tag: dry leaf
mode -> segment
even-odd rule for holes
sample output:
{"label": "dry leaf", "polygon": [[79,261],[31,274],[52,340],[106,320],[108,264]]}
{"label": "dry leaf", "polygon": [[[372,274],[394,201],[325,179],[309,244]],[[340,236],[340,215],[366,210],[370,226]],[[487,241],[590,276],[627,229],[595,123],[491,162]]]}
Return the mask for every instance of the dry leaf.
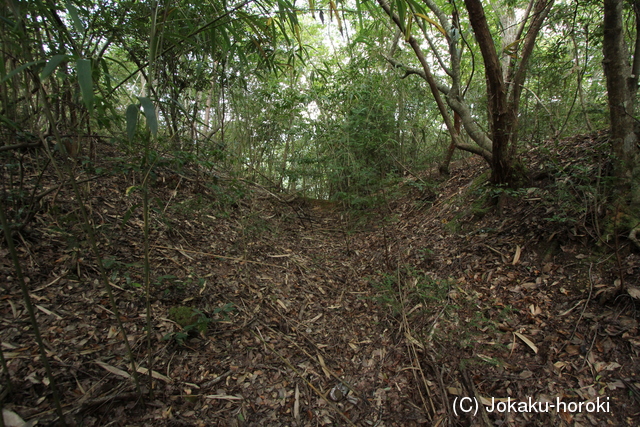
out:
{"label": "dry leaf", "polygon": [[449,394],[457,396],[461,396],[462,395],[462,391],[460,389],[453,387],[447,387],[447,390]]}
{"label": "dry leaf", "polygon": [[[170,383],[172,382],[172,379],[155,371],[152,371],[152,374],[151,374],[153,378],[161,380],[165,382]],[[137,372],[147,376],[148,373],[148,369],[143,367],[138,366],[140,367],[137,367]]]}
{"label": "dry leaf", "polygon": [[533,376],[533,372],[529,370],[523,370],[519,375],[520,378],[523,379],[527,379],[532,377]]}
{"label": "dry leaf", "polygon": [[536,354],[538,353],[538,349],[536,345],[529,339],[520,333],[516,332],[513,333],[530,347],[534,352]]}
{"label": "dry leaf", "polygon": [[570,355],[578,355],[580,352],[580,347],[577,345],[568,345],[565,347],[565,351]]}
{"label": "dry leaf", "polygon": [[422,349],[424,349],[424,346],[418,340],[414,338],[407,332],[405,332],[405,338],[411,343],[421,348]]}
{"label": "dry leaf", "polygon": [[40,305],[37,305],[36,303],[36,307],[43,312],[48,315],[50,315],[54,316],[59,320],[63,319],[62,318],[61,316],[51,311]]}
{"label": "dry leaf", "polygon": [[609,390],[622,389],[626,388],[625,384],[620,380],[616,380],[612,382],[607,384],[607,387]]}
{"label": "dry leaf", "polygon": [[118,335],[118,331],[116,327],[114,326],[110,326],[107,337],[109,339],[111,339],[117,336]]}
{"label": "dry leaf", "polygon": [[102,367],[106,370],[116,375],[126,378],[130,378],[130,374],[122,370],[112,366],[100,361],[95,361],[95,363]]}
{"label": "dry leaf", "polygon": [[299,387],[297,383],[296,386],[294,396],[294,407],[293,411],[294,417],[298,422],[300,419],[300,414],[299,410],[300,406],[299,391]]}
{"label": "dry leaf", "polygon": [[612,362],[608,364],[607,365],[605,369],[611,371],[612,371],[621,367],[622,366],[618,363],[616,362]]}
{"label": "dry leaf", "polygon": [[518,245],[516,246],[516,250],[512,263],[512,265],[516,265],[519,261],[521,256],[522,248]]}
{"label": "dry leaf", "polygon": [[12,411],[4,409],[2,411],[4,426],[11,427],[24,427],[26,424],[19,415]]}
{"label": "dry leaf", "polygon": [[320,364],[324,373],[325,373],[326,377],[329,378],[331,377],[330,373],[326,366],[323,358],[321,354],[318,353],[317,357]]}
{"label": "dry leaf", "polygon": [[219,395],[206,395],[203,397],[211,399],[230,400],[242,400],[243,398],[238,396],[217,394]]}
{"label": "dry leaf", "polygon": [[640,288],[639,288],[635,286],[627,286],[627,292],[632,298],[639,299],[640,301]]}
{"label": "dry leaf", "polygon": [[529,308],[532,315],[535,316],[539,315],[543,312],[542,311],[537,305],[531,304]]}
{"label": "dry leaf", "polygon": [[319,314],[313,318],[307,321],[307,323],[311,324],[312,323],[321,318],[324,315],[321,313]]}

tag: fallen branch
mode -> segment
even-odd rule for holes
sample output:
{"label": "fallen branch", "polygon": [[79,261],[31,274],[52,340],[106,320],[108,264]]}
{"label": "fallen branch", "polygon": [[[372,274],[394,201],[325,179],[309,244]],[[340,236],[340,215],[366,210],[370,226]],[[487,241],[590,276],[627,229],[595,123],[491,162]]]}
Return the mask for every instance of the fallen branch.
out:
{"label": "fallen branch", "polygon": [[41,146],[41,142],[36,142],[38,143],[24,143],[11,145],[7,145],[0,147],[0,152],[8,151],[12,150],[16,150],[24,148],[36,148]]}

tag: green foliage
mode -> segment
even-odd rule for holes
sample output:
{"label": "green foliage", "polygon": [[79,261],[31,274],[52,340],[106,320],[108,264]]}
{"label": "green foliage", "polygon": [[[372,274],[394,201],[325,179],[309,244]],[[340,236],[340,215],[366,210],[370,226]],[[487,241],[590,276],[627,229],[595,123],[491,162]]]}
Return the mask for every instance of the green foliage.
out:
{"label": "green foliage", "polygon": [[139,278],[140,264],[136,263],[124,263],[113,256],[108,256],[102,259],[103,265],[109,276],[109,282],[126,288],[140,289],[142,288],[141,279]]}
{"label": "green foliage", "polygon": [[82,95],[83,100],[85,105],[90,112],[93,110],[94,102],[92,64],[90,59],[77,59],[77,70],[78,80]]}
{"label": "green foliage", "polygon": [[[198,335],[203,335],[207,330],[210,323],[216,320],[207,316],[201,311],[195,308],[187,306],[174,306],[169,309],[168,318],[181,327],[181,330],[165,335],[164,340],[175,340],[180,346],[184,345],[185,341],[189,336]],[[231,303],[227,303],[222,306],[214,309],[211,315],[220,317],[224,320],[228,319],[228,315],[235,311],[235,306]]]}
{"label": "green foliage", "polygon": [[531,195],[540,197],[542,206],[546,208],[547,215],[544,219],[550,223],[562,225],[566,230],[576,227],[585,231],[592,236],[603,236],[606,241],[607,230],[602,228],[603,217],[607,214],[607,207],[615,188],[615,178],[608,175],[608,166],[610,162],[607,146],[603,144],[593,150],[581,153],[583,160],[566,161],[561,164],[556,162],[552,156],[546,165],[553,181],[549,187],[542,189],[531,189]]}
{"label": "green foliage", "polygon": [[205,332],[211,319],[207,317],[200,311],[191,307],[183,306],[178,306],[176,307],[172,307],[169,311],[169,318],[182,327],[184,331],[189,331],[194,330],[198,332]]}
{"label": "green foliage", "polygon": [[400,273],[401,279],[400,284],[398,281],[398,274],[380,274],[377,278],[372,277],[368,279],[377,293],[374,300],[380,304],[389,308],[393,316],[397,316],[403,307],[406,309],[421,304],[424,306],[423,310],[416,311],[412,315],[422,315],[425,310],[435,310],[440,307],[443,302],[447,297],[450,287],[450,283],[445,280],[437,280],[418,271],[408,269]]}
{"label": "green foliage", "polygon": [[592,23],[601,21],[602,13],[602,3],[592,2],[579,9],[579,14],[570,4],[557,4],[551,11],[547,20],[547,29],[543,37],[539,37],[530,62],[527,89],[523,93],[523,100],[521,126],[521,135],[533,142],[539,142],[549,138],[555,138],[603,128],[608,124],[608,113],[606,93],[603,89],[602,50],[602,27]]}
{"label": "green foliage", "polygon": [[401,304],[398,292],[397,280],[395,276],[386,274],[379,279],[370,278],[369,281],[377,293],[374,299],[378,304],[389,308],[394,316],[400,314]]}
{"label": "green foliage", "polygon": [[205,333],[211,320],[200,311],[191,307],[180,306],[170,308],[169,313],[169,319],[177,323],[181,328],[181,330],[165,335],[164,340],[175,340],[180,346],[184,345],[185,341],[190,335],[201,334]]}

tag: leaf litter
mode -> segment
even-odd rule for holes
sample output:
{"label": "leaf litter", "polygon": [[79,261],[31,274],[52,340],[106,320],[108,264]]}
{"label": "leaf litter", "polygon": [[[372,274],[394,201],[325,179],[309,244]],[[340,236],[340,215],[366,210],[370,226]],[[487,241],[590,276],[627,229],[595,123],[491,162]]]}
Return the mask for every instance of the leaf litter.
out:
{"label": "leaf litter", "polygon": [[[601,134],[560,141],[546,157],[529,153],[528,165],[536,177],[520,194],[500,194],[498,206],[488,210],[481,202],[486,166],[474,159],[456,162],[450,177],[433,190],[422,188],[411,178],[400,187],[404,193],[386,205],[366,213],[345,212],[335,204],[279,196],[261,186],[242,183],[247,195],[222,205],[192,171],[183,171],[184,179],[168,169],[159,173],[151,190],[158,206],[151,214],[151,266],[152,350],[148,354],[142,265],[143,259],[142,216],[129,174],[113,174],[86,183],[87,195],[111,282],[126,331],[126,338],[116,329],[112,311],[77,219],[76,205],[68,188],[50,195],[31,227],[22,232],[20,255],[69,422],[73,425],[315,426],[322,425],[395,426],[430,425],[637,425],[640,410],[636,359],[640,345],[636,307],[640,285],[640,260],[636,251],[596,247],[593,238],[599,206],[576,179],[564,187],[579,201],[593,204],[570,220],[567,208],[554,199],[550,184],[564,177],[559,173],[580,164],[589,169],[604,140]],[[2,349],[14,388],[4,401],[4,413],[33,424],[56,422],[50,392],[11,265],[2,261]],[[488,406],[494,401],[579,402],[609,401],[609,412],[570,411],[483,413],[472,416],[454,413],[456,398],[471,396]],[[207,319],[206,328],[187,331],[169,318],[171,308],[191,307]],[[131,344],[146,395],[136,396],[123,339]]]}

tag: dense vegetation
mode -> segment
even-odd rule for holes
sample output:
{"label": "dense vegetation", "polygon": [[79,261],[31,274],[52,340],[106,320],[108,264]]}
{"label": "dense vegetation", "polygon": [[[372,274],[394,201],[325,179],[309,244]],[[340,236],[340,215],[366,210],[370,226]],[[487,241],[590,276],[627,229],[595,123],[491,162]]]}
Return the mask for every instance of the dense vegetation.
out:
{"label": "dense vegetation", "polygon": [[[469,13],[479,2],[456,3],[412,2],[339,4],[334,2],[297,5],[284,1],[252,1],[230,5],[215,3],[68,2],[61,4],[9,2],[3,9],[2,116],[5,139],[11,143],[48,141],[50,147],[69,141],[74,155],[86,155],[93,143],[112,143],[149,166],[152,156],[167,156],[199,162],[208,170],[221,169],[268,185],[323,198],[347,198],[371,195],[389,179],[449,158],[442,153],[456,147],[482,155],[494,168],[494,182],[517,186],[522,173],[517,154],[544,140],[608,127],[609,113],[602,65],[604,32],[600,4],[493,3],[475,23],[478,13]],[[620,17],[625,37],[634,36],[633,9],[624,9]]]}

